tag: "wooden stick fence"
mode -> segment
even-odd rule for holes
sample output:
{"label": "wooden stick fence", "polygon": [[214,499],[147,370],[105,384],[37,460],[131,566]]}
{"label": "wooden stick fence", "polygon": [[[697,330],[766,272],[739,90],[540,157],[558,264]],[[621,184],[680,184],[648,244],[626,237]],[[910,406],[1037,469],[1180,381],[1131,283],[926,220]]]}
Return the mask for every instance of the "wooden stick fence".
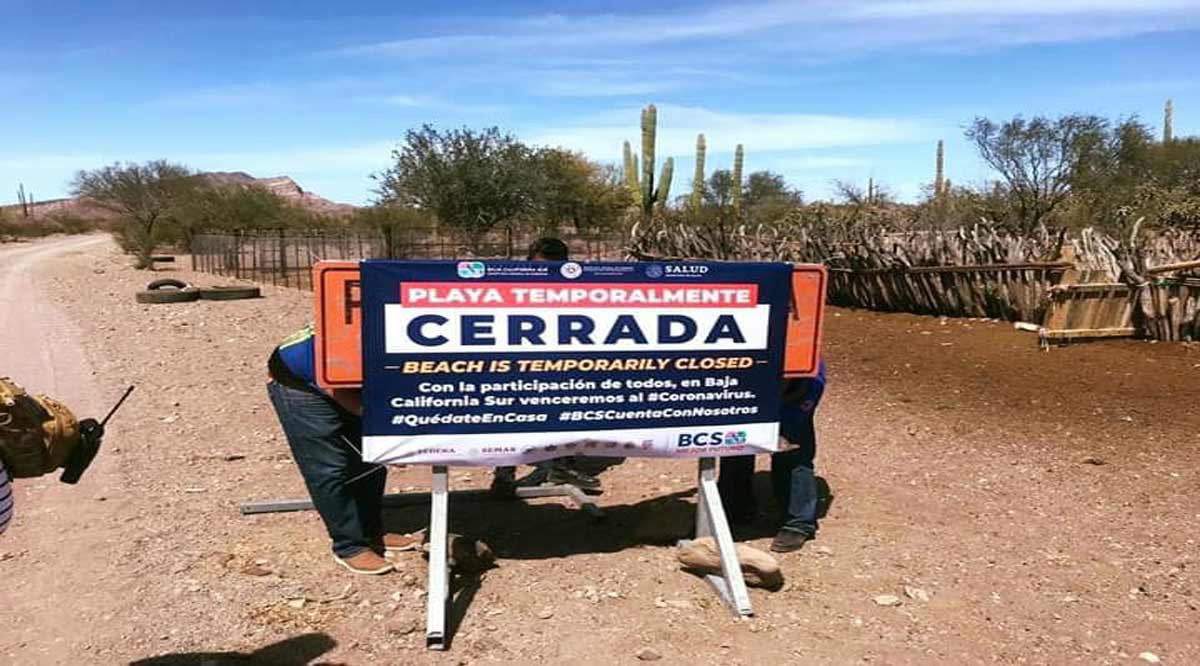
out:
{"label": "wooden stick fence", "polygon": [[[1165,340],[1200,339],[1200,274],[1146,279],[1157,270],[1200,273],[1200,262],[1179,263],[1200,257],[1200,236],[1185,231],[1171,230],[1139,235],[1136,225],[1129,241],[1122,241],[1091,228],[1072,234],[1041,229],[1024,237],[982,224],[954,229],[898,232],[881,226],[854,226],[838,220],[793,215],[772,225],[694,228],[681,224],[650,224],[634,229],[630,253],[641,259],[703,258],[794,261],[826,264],[830,271],[829,300],[836,305],[933,315],[997,318],[1030,322],[1072,322],[1080,328],[1063,328],[1083,335],[1088,331],[1117,331]],[[1072,283],[1083,281],[1098,289],[1076,289],[1077,284],[1058,292],[1058,300],[1052,301],[1049,294],[1070,270]]]}
{"label": "wooden stick fence", "polygon": [[933,266],[866,269],[830,268],[829,301],[834,304],[878,310],[949,316],[996,318],[1017,321],[1041,321],[1048,303],[1045,293],[1072,264],[1066,263],[1032,263],[937,267]]}
{"label": "wooden stick fence", "polygon": [[[1169,231],[1124,242],[1088,228],[1072,235],[1042,231],[1023,237],[980,225],[952,230],[895,232],[884,228],[835,228],[784,221],[778,224],[716,229],[694,229],[680,226],[634,229],[629,244],[616,236],[578,235],[564,237],[574,257],[582,260],[702,258],[824,263],[830,270],[829,301],[836,305],[940,316],[982,317],[1031,322],[1070,323],[1063,331],[1122,331],[1162,340],[1200,340],[1200,238],[1184,232]],[[294,288],[311,289],[311,266],[320,259],[404,258],[431,259],[523,257],[528,238],[505,234],[467,242],[409,229],[403,236],[364,232],[314,233],[271,231],[197,234],[191,240],[193,270]],[[1054,301],[1050,295],[1069,270],[1072,277],[1058,291]]]}

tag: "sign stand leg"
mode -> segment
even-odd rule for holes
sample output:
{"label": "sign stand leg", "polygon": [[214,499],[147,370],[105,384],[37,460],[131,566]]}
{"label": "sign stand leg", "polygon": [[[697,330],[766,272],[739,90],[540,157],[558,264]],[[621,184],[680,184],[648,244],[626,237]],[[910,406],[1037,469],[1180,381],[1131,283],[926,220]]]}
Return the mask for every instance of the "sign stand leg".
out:
{"label": "sign stand leg", "polygon": [[448,471],[446,466],[434,466],[432,471],[430,524],[429,529],[429,548],[427,599],[427,648],[434,650],[444,650],[447,645],[446,620],[449,597],[448,543]]}
{"label": "sign stand leg", "polygon": [[699,459],[698,480],[698,501],[695,532],[697,538],[713,536],[719,551],[722,575],[710,574],[705,577],[734,615],[740,617],[753,617],[753,611],[728,523],[721,501],[716,482],[716,458],[707,457]]}

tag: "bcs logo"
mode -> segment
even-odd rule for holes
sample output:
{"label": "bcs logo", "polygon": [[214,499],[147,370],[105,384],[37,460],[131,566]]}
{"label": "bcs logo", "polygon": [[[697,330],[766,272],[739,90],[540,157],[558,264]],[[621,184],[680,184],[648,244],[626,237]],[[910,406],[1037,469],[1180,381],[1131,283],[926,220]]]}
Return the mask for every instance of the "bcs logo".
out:
{"label": "bcs logo", "polygon": [[658,264],[650,264],[645,267],[644,273],[648,278],[655,279],[663,277],[664,273],[663,267]]}
{"label": "bcs logo", "polygon": [[694,446],[737,446],[746,444],[746,431],[731,431],[727,432],[715,431],[696,433],[686,433],[680,434],[677,444],[679,448]]}
{"label": "bcs logo", "polygon": [[457,263],[457,273],[460,278],[474,279],[484,277],[485,273],[485,263],[477,261],[462,261]]}

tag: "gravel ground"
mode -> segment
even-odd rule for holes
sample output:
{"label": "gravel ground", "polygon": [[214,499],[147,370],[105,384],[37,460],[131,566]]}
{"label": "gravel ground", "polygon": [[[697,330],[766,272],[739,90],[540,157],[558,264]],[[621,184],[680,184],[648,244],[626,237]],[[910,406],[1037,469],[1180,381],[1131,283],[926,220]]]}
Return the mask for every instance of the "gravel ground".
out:
{"label": "gravel ground", "polygon": [[[108,564],[93,583],[110,598],[104,616],[58,640],[52,628],[37,631],[60,650],[0,636],[0,660],[22,663],[220,663],[219,656],[256,654],[258,663],[508,663],[630,664],[660,655],[663,664],[932,663],[1124,664],[1150,652],[1166,664],[1200,664],[1200,604],[1196,540],[1200,538],[1200,416],[1188,400],[1200,372],[1200,347],[1119,341],[1040,352],[1033,337],[996,322],[926,318],[831,309],[825,333],[831,383],[819,413],[819,471],[835,496],[817,541],[781,560],[788,583],[780,592],[751,591],[757,618],[734,621],[702,582],[677,570],[669,542],[692,513],[694,462],[632,460],[605,473],[608,520],[597,526],[555,498],[530,503],[453,504],[451,529],[491,543],[500,565],[462,591],[462,618],[449,653],[428,653],[423,640],[425,565],[415,552],[400,557],[402,573],[376,578],[352,577],[333,564],[319,520],[310,512],[242,518],[236,508],[242,500],[306,496],[265,396],[265,359],[276,342],[310,318],[311,294],[264,286],[261,300],[150,306],[132,300],[150,274],[132,270],[112,245],[92,245],[37,268],[42,290],[76,323],[98,390],[113,398],[130,382],[139,388],[114,423],[101,456],[107,470],[66,493],[41,480],[18,487],[19,521],[0,543],[0,580],[22,580],[24,570],[56,563],[54,533],[74,506],[91,507],[97,523],[78,538],[105,550]],[[389,491],[428,489],[427,467],[390,471]],[[427,522],[427,510],[416,506],[387,514],[391,529],[411,532]],[[73,604],[74,595],[26,587],[15,590],[16,608],[53,593],[55,603]],[[230,281],[189,271],[180,266],[155,274],[209,286]],[[453,488],[487,487],[487,470],[452,471]],[[771,531],[763,524],[743,536],[765,550]]]}

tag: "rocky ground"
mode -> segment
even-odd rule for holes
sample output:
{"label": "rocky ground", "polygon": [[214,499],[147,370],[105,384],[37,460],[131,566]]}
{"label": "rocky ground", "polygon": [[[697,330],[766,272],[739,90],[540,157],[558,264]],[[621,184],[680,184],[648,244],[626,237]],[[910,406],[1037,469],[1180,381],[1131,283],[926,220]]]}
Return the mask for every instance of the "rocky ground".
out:
{"label": "rocky ground", "polygon": [[[109,244],[92,244],[37,266],[37,286],[75,325],[103,403],[130,383],[139,387],[110,430],[98,472],[66,492],[50,479],[19,484],[17,522],[1,540],[0,660],[12,663],[204,663],[253,654],[258,663],[412,663],[683,664],[883,663],[1200,664],[1200,527],[1200,412],[1192,404],[1200,367],[1200,346],[1117,341],[1038,351],[1035,338],[1005,324],[830,309],[825,336],[831,383],[818,415],[820,469],[835,497],[817,541],[782,560],[787,583],[780,592],[751,591],[757,617],[734,621],[703,582],[677,570],[670,538],[692,511],[694,463],[632,460],[605,473],[607,521],[598,525],[560,501],[452,504],[452,530],[484,539],[498,553],[499,566],[463,588],[454,615],[461,617],[449,653],[424,650],[424,563],[416,552],[400,557],[402,573],[376,578],[352,577],[334,565],[315,513],[240,516],[239,501],[306,495],[265,396],[264,360],[276,342],[310,318],[311,294],[264,286],[263,300],[140,306],[132,297],[148,280]],[[106,562],[74,592],[19,584],[30,575],[76,565],[61,558],[57,540],[71,539]],[[95,618],[69,627],[45,624],[48,595],[52,605],[94,604]],[[426,467],[391,471],[389,491],[428,489]],[[413,531],[428,521],[425,507],[391,510],[387,519],[394,530]],[[188,271],[184,262],[160,274],[208,286],[230,281]],[[453,471],[453,488],[486,487],[487,470]],[[73,512],[87,510],[89,529],[63,533]],[[771,532],[764,526],[743,536],[764,550]]]}

